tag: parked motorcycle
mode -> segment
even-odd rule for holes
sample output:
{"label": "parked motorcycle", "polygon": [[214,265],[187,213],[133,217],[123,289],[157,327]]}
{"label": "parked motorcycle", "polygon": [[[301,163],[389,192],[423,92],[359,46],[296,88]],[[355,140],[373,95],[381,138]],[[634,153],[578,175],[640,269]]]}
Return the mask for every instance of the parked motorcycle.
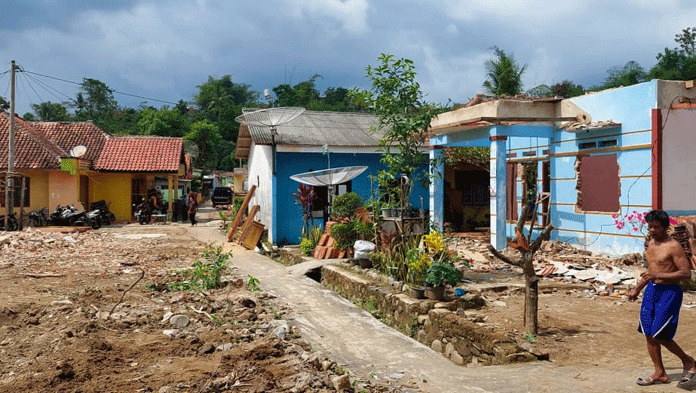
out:
{"label": "parked motorcycle", "polygon": [[44,208],[27,213],[25,217],[26,220],[25,223],[32,227],[44,226],[48,225],[49,217],[48,212],[48,208],[44,207]]}
{"label": "parked motorcycle", "polygon": [[139,224],[143,225],[150,222],[152,217],[152,212],[149,203],[143,202],[135,207],[134,213],[136,220]]}
{"label": "parked motorcycle", "polygon": [[[18,230],[19,226],[19,223],[15,213],[13,211],[8,217],[8,226],[7,224],[8,231],[14,231]],[[0,230],[4,231],[5,229],[5,215],[0,215]]]}
{"label": "parked motorcycle", "polygon": [[99,216],[100,222],[104,225],[109,225],[115,221],[116,219],[115,215],[111,211],[110,213],[109,207],[110,203],[108,203],[104,200],[100,200],[90,204],[90,210],[99,210]]}
{"label": "parked motorcycle", "polygon": [[50,216],[50,221],[51,225],[64,226],[89,226],[94,229],[98,229],[101,227],[101,223],[99,219],[99,210],[86,211],[77,209],[73,206],[69,205],[65,207],[58,205],[55,211]]}

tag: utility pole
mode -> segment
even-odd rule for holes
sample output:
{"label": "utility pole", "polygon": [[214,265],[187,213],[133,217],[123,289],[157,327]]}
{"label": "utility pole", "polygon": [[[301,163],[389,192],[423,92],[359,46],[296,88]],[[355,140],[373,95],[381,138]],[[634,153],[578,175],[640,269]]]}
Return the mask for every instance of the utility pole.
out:
{"label": "utility pole", "polygon": [[14,170],[14,148],[15,126],[15,71],[16,67],[14,59],[11,61],[10,80],[10,108],[8,146],[8,166],[5,185],[5,198],[7,214],[5,216],[5,221],[4,226],[5,230],[9,230],[9,215],[13,212],[14,192],[13,194],[14,178],[12,177]]}

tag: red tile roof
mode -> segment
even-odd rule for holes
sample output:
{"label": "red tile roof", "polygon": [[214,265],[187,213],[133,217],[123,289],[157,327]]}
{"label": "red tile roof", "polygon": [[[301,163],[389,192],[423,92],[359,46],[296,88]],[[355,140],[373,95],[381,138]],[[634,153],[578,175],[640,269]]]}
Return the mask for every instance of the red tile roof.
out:
{"label": "red tile roof", "polygon": [[[14,162],[15,169],[58,169],[60,157],[65,157],[69,154],[57,144],[49,139],[29,123],[18,117],[15,117]],[[0,170],[7,170],[8,166],[9,113],[5,112],[0,112]]]}
{"label": "red tile roof", "polygon": [[110,134],[102,130],[91,122],[27,122],[32,125],[40,132],[58,145],[64,150],[69,153],[75,146],[83,145],[87,148],[85,155],[79,158],[84,160],[88,160],[93,162],[97,160],[107,139],[111,138]]}
{"label": "red tile roof", "polygon": [[144,136],[125,136],[123,137],[114,137],[107,140],[99,157],[94,164],[94,169],[106,171],[133,172],[178,172],[180,163],[183,162],[183,138]]}

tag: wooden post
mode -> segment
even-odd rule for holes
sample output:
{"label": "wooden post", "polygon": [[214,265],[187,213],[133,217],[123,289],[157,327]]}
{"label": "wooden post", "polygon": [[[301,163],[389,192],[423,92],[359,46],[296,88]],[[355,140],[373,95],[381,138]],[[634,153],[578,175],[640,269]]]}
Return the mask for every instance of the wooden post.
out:
{"label": "wooden post", "polygon": [[19,205],[20,209],[19,220],[19,229],[22,230],[23,228],[23,224],[24,204],[25,196],[26,180],[26,176],[22,176],[20,195],[20,200]]}
{"label": "wooden post", "polygon": [[[172,180],[173,175],[169,175],[168,178],[168,214],[172,214],[173,204],[173,197],[174,199],[173,190],[172,184],[173,182],[173,178]],[[173,222],[173,218],[172,216],[172,220]]]}
{"label": "wooden post", "polygon": [[227,235],[228,242],[233,241],[235,233],[237,228],[242,222],[244,215],[245,210],[246,210],[251,199],[256,189],[256,185],[252,185],[237,213],[236,217]]}

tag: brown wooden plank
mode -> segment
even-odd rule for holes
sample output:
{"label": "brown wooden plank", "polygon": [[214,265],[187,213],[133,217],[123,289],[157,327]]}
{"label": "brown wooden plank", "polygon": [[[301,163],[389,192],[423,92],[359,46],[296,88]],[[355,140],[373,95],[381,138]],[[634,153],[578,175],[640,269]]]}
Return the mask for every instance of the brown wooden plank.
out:
{"label": "brown wooden plank", "polygon": [[240,230],[240,234],[238,238],[238,239],[242,237],[248,229],[250,225],[254,222],[255,215],[257,214],[260,209],[260,205],[254,205],[251,210],[246,219]]}
{"label": "brown wooden plank", "polygon": [[258,243],[262,235],[264,229],[264,225],[256,221],[252,221],[245,231],[243,232],[243,236],[240,236],[240,244],[247,249],[253,249]]}
{"label": "brown wooden plank", "polygon": [[254,194],[256,189],[256,185],[252,185],[244,200],[228,233],[227,238],[228,242],[233,241],[234,237],[237,227],[241,224],[244,217],[244,213],[247,208],[251,198]]}

